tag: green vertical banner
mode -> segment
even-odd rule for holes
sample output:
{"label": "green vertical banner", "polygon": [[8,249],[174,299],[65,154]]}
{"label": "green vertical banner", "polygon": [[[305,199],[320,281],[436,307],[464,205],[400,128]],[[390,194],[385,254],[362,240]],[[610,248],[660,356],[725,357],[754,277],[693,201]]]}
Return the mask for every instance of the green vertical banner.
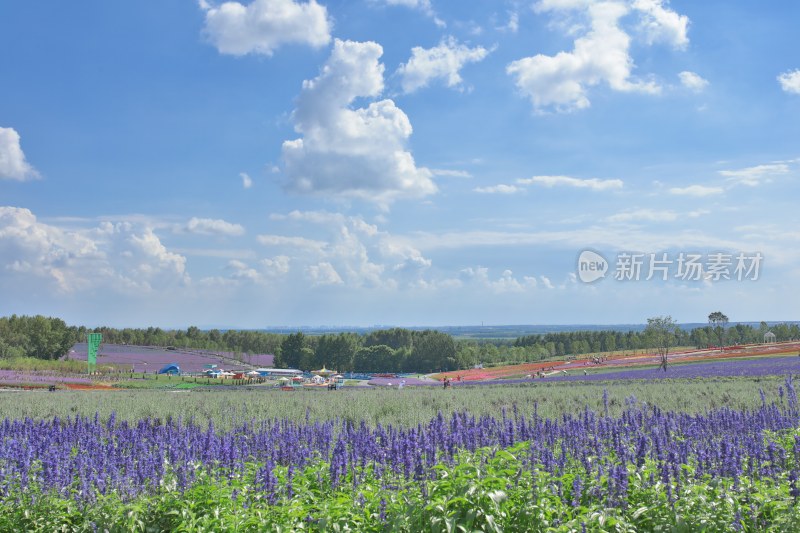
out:
{"label": "green vertical banner", "polygon": [[97,352],[102,340],[102,333],[89,333],[87,336],[87,355],[88,371],[91,375],[96,369]]}

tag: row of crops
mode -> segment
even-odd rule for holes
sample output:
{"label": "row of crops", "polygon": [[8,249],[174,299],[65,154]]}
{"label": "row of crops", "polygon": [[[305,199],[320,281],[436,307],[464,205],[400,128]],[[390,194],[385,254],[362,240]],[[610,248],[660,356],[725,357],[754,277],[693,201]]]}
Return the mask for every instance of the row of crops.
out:
{"label": "row of crops", "polygon": [[[693,414],[661,409],[630,396],[615,409],[613,393],[601,392],[593,410],[588,407],[556,417],[544,416],[536,403],[480,414],[454,409],[417,424],[378,423],[333,417],[313,419],[309,409],[305,417],[257,418],[226,427],[184,419],[147,416],[136,419],[85,415],[4,419],[0,429],[0,530],[253,530],[455,531],[460,530],[524,531],[789,530],[800,529],[798,506],[800,462],[797,395],[791,377],[761,395],[749,409],[721,407]],[[443,397],[452,391],[434,391]]]}

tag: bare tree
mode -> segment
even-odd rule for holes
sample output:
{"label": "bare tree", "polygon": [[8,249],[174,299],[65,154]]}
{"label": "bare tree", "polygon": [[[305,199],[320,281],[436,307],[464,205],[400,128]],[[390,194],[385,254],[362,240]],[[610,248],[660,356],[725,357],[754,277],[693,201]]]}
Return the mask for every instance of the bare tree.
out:
{"label": "bare tree", "polygon": [[716,311],[709,314],[708,319],[709,323],[716,334],[719,340],[719,346],[724,346],[724,339],[725,329],[729,321],[727,316],[720,311]]}
{"label": "bare tree", "polygon": [[660,316],[647,319],[647,325],[645,329],[645,334],[650,344],[656,349],[660,359],[660,368],[666,372],[667,371],[668,357],[669,350],[675,340],[675,336],[678,330],[678,326],[671,316]]}

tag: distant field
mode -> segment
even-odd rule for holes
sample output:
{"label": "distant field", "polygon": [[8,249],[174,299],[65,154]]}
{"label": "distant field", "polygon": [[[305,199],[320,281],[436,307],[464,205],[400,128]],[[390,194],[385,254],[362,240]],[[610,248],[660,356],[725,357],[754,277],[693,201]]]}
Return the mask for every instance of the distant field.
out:
{"label": "distant field", "polygon": [[563,414],[580,412],[587,407],[596,410],[604,410],[603,391],[607,389],[611,414],[619,414],[630,397],[669,410],[696,413],[715,408],[751,409],[760,405],[760,390],[764,390],[767,399],[778,401],[786,376],[764,376],[760,377],[735,377],[664,381],[621,381],[602,383],[540,381],[518,385],[461,386],[445,390],[440,387],[392,388],[345,388],[338,391],[314,390],[281,391],[273,388],[242,389],[223,387],[212,390],[124,390],[36,392],[0,392],[0,412],[8,419],[66,417],[77,415],[93,416],[96,412],[104,419],[114,413],[121,419],[133,421],[146,417],[193,419],[204,426],[211,420],[218,428],[230,428],[248,421],[278,418],[321,420],[337,419],[409,426],[427,422],[441,412],[446,415],[458,411],[468,411],[477,416],[488,414],[497,416],[504,410],[518,409],[530,414],[535,410],[543,417],[558,418]]}
{"label": "distant field", "polygon": [[[202,350],[176,349],[168,349],[157,347],[103,344],[98,351],[97,364],[112,364],[131,369],[135,372],[156,372],[166,364],[177,363],[180,367],[182,372],[201,372],[206,364],[214,364],[221,368],[232,371],[250,369],[254,367],[272,367],[274,357],[270,354],[237,355],[229,352],[213,352]],[[87,343],[77,343],[68,357],[70,360],[87,361]]]}

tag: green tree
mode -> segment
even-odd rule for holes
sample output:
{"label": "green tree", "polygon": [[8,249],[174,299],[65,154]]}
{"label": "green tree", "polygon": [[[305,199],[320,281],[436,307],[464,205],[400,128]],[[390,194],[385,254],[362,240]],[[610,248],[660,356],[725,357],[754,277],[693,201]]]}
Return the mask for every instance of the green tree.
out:
{"label": "green tree", "polygon": [[669,348],[674,344],[675,337],[678,331],[677,323],[673,320],[671,316],[657,316],[659,317],[648,318],[646,327],[644,333],[651,346],[656,349],[660,359],[660,367],[666,372],[667,370]]}
{"label": "green tree", "polygon": [[431,372],[442,369],[456,369],[457,367],[455,343],[450,335],[436,331],[427,330],[422,332],[415,332],[413,340],[413,345],[408,364],[412,366],[414,370],[421,372]]}
{"label": "green tree", "polygon": [[305,343],[305,335],[301,332],[288,335],[281,344],[280,356],[276,356],[275,365],[280,367],[289,368],[299,368],[303,357],[303,350]]}
{"label": "green tree", "polygon": [[75,329],[67,326],[62,319],[40,316],[21,316],[13,315],[7,318],[0,318],[0,355],[5,357],[24,356],[42,359],[57,359],[68,353],[72,346],[77,341]]}
{"label": "green tree", "polygon": [[719,340],[719,346],[724,346],[724,339],[725,329],[728,323],[728,317],[720,311],[716,311],[709,314],[708,319],[710,325],[717,336]]}
{"label": "green tree", "polygon": [[351,333],[341,333],[337,335],[324,335],[320,337],[315,353],[317,362],[330,368],[342,372],[351,371],[353,368],[353,358],[359,344],[359,337]]}
{"label": "green tree", "polygon": [[399,360],[394,349],[386,345],[378,344],[380,345],[367,346],[359,348],[354,355],[354,371],[359,372],[382,373],[388,373],[400,371]]}
{"label": "green tree", "polygon": [[368,347],[370,346],[385,345],[395,350],[403,348],[410,348],[412,345],[412,331],[404,328],[393,328],[385,330],[375,330],[366,335],[363,344]]}

